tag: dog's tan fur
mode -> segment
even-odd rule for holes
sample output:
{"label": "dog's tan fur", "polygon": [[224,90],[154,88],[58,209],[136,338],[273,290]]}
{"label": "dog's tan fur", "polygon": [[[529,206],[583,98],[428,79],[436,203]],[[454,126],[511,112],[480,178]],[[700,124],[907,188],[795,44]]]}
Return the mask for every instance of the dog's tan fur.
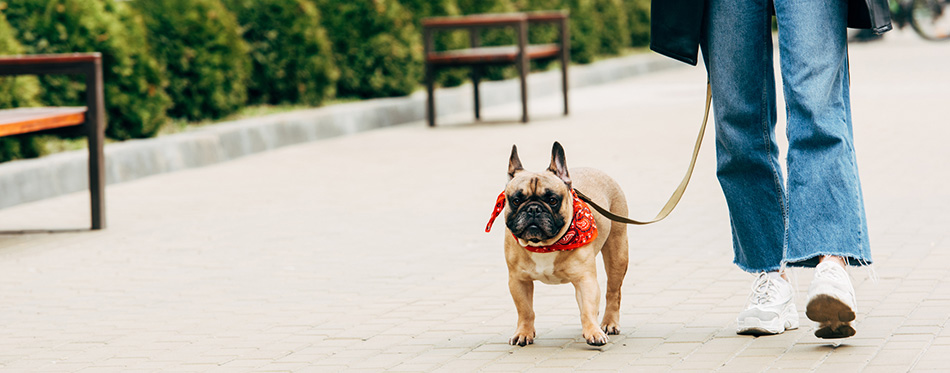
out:
{"label": "dog's tan fur", "polygon": [[[593,212],[599,235],[592,243],[570,251],[547,253],[533,253],[523,247],[532,243],[512,236],[511,230],[506,229],[505,242],[505,254],[509,275],[509,288],[518,313],[517,329],[509,342],[514,345],[532,344],[535,337],[533,302],[533,288],[535,280],[550,284],[573,283],[580,312],[584,339],[591,345],[604,345],[608,340],[608,334],[618,334],[622,282],[628,267],[628,244],[625,224],[613,222],[598,213]],[[523,171],[514,148],[509,169],[510,180],[506,188],[506,195],[511,196],[520,190],[525,195],[542,195],[546,189],[556,191],[563,199],[558,213],[568,222],[556,238],[532,244],[538,246],[547,246],[554,243],[563,235],[573,216],[569,183],[575,188],[582,191],[596,203],[617,214],[626,215],[627,211],[625,196],[617,183],[603,172],[589,168],[570,169],[567,182],[557,174],[557,154],[560,144],[555,144],[551,168],[540,172]],[[606,307],[604,316],[598,327],[597,321],[600,293],[595,261],[597,253],[602,254],[607,276]],[[515,212],[509,203],[505,210],[505,217]],[[564,174],[568,174],[561,149],[561,164]]]}

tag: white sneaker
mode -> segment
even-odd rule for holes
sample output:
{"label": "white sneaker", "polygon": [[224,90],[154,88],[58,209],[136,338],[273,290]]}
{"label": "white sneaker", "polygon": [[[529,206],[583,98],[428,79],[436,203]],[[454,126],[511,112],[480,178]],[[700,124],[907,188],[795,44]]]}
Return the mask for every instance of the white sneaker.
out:
{"label": "white sneaker", "polygon": [[758,277],[753,284],[752,290],[747,307],[737,318],[737,334],[761,335],[780,334],[787,330],[797,329],[799,325],[799,316],[794,301],[794,294],[791,284],[776,273],[771,274],[763,272]]}
{"label": "white sneaker", "polygon": [[816,267],[814,278],[810,286],[808,297],[809,301],[806,308],[806,316],[811,320],[820,324],[815,332],[815,337],[828,339],[852,337],[856,332],[850,324],[855,318],[856,303],[855,292],[847,272],[841,265],[833,262],[823,262]]}

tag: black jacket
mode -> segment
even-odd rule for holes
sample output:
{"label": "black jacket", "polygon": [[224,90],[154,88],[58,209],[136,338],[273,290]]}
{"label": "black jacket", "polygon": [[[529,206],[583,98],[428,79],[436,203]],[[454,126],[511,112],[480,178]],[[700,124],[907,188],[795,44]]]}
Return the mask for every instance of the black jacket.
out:
{"label": "black jacket", "polygon": [[[651,49],[666,56],[691,64],[696,65],[703,24],[706,0],[652,0],[651,11]],[[890,13],[888,4],[888,0],[848,0],[848,27],[854,28],[871,29],[876,33],[883,33],[891,29]]]}

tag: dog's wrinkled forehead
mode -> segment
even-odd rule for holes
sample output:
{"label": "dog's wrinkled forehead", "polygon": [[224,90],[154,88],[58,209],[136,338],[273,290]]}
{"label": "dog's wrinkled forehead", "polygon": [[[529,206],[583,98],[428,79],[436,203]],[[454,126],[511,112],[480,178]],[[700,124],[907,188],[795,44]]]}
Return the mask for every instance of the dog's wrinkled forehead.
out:
{"label": "dog's wrinkled forehead", "polygon": [[541,196],[552,193],[563,196],[569,192],[569,188],[562,180],[552,173],[547,171],[536,173],[525,171],[521,171],[507,184],[506,192],[510,195],[520,192],[526,196]]}

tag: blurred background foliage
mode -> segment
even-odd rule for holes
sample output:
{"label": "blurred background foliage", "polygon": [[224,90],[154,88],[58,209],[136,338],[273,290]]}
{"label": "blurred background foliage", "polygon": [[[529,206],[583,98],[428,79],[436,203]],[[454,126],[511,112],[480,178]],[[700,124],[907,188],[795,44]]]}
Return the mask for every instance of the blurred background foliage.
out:
{"label": "blurred background foliage", "polygon": [[363,98],[400,96],[412,93],[422,76],[422,48],[420,35],[415,27],[410,13],[395,0],[350,1],[328,0],[314,0],[324,16],[324,24],[333,46],[333,54],[340,69],[340,78],[337,84],[338,94],[344,96],[357,96]]}
{"label": "blurred background foliage", "polygon": [[224,0],[225,4],[236,16],[241,28],[241,35],[249,46],[252,65],[252,73],[248,85],[248,101],[253,104],[291,104],[298,103],[317,106],[335,95],[339,71],[333,58],[331,42],[321,24],[321,14],[310,0]]}
{"label": "blurred background foliage", "polygon": [[[37,99],[40,89],[38,78],[33,76],[19,76],[15,77],[0,77],[0,109],[7,108],[36,106],[40,103]],[[20,136],[0,137],[0,161],[12,159],[35,157],[39,155],[36,137],[29,135],[18,135]],[[22,54],[25,50],[15,37],[15,31],[10,25],[3,14],[0,14],[0,54],[4,55],[17,54]]]}
{"label": "blurred background foliage", "polygon": [[[168,111],[168,115],[195,120],[221,118],[237,110],[246,104],[251,67],[248,43],[241,38],[240,28],[234,13],[230,12],[220,0],[136,0],[127,2],[142,16],[147,29],[148,41],[153,46],[155,56],[165,68],[168,79],[167,90],[174,103]],[[115,0],[76,0],[86,2],[111,2]]]}
{"label": "blurred background foliage", "polygon": [[[103,56],[108,138],[118,140],[153,137],[168,124],[225,118],[250,105],[318,106],[329,101],[408,95],[420,87],[423,77],[421,21],[428,17],[564,9],[570,12],[571,60],[582,65],[599,58],[617,55],[632,47],[645,47],[649,42],[650,0],[149,0],[0,0],[0,51],[1,55],[82,52],[99,51]],[[84,82],[74,76],[0,77],[0,108],[50,105],[83,106]],[[47,134],[0,137],[0,161],[40,156],[45,152],[40,140],[56,137]],[[436,51],[470,47],[467,31],[435,33]],[[491,29],[479,33],[482,46],[515,44],[514,30]],[[458,86],[469,79],[470,69],[443,69],[435,77],[440,86]],[[556,27],[539,25],[531,28],[529,38],[533,44],[557,41]],[[515,75],[512,67],[492,67],[482,72],[483,79],[502,79]],[[79,133],[75,130],[58,130],[53,135],[67,138]],[[533,69],[548,69],[548,65],[532,65]]]}

